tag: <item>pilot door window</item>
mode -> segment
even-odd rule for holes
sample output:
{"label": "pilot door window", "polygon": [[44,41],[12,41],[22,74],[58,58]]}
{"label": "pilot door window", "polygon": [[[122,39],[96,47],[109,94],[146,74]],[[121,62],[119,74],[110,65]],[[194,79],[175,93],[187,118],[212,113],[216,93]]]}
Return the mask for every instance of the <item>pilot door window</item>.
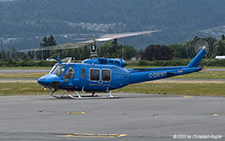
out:
{"label": "pilot door window", "polygon": [[81,77],[84,78],[85,78],[85,73],[86,75],[85,70],[86,69],[81,69]]}
{"label": "pilot door window", "polygon": [[[61,77],[65,69],[65,66],[61,65],[58,65],[53,71],[52,73],[58,75],[60,77]],[[54,67],[55,67],[55,66],[54,65]]]}
{"label": "pilot door window", "polygon": [[93,81],[99,81],[100,79],[100,70],[98,69],[90,69],[90,80]]}
{"label": "pilot door window", "polygon": [[74,77],[74,68],[70,67],[70,69],[69,67],[65,74],[63,78],[73,79]]}

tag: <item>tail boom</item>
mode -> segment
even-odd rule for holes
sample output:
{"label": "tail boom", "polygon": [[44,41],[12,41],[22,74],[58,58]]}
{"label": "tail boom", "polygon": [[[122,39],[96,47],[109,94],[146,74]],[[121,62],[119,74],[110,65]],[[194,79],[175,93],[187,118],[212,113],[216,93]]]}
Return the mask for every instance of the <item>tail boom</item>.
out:
{"label": "tail boom", "polygon": [[203,48],[195,57],[187,66],[173,67],[152,68],[136,69],[132,69],[128,70],[130,73],[130,84],[143,82],[148,81],[156,80],[166,78],[175,76],[180,75],[196,72],[200,71],[205,67],[198,67],[198,65],[202,59],[205,55],[206,54],[207,54],[205,49],[207,49],[204,46]]}

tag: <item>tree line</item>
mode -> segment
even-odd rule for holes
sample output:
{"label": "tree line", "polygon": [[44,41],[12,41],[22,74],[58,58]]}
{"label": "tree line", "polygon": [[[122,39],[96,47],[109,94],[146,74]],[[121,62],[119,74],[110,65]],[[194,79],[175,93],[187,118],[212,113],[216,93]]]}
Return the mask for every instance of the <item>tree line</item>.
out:
{"label": "tree line", "polygon": [[[109,41],[103,43],[99,45],[98,52],[99,57],[114,58],[123,58],[129,61],[133,57],[141,58],[143,60],[151,60],[149,61],[158,60],[170,60],[176,58],[189,58],[187,51],[188,50],[187,45],[194,41],[197,37],[196,38],[185,42],[184,44],[159,45],[150,45],[146,47],[144,51],[143,50],[137,51],[134,47],[125,45],[119,45],[117,40]],[[70,49],[56,50],[32,51],[27,51],[29,53],[19,52],[14,48],[11,49],[11,51],[7,51],[1,50],[0,56],[1,60],[5,60],[10,59],[18,61],[23,60],[45,60],[48,58],[52,58],[55,56],[61,59],[67,57],[71,57],[77,60],[81,60],[89,58],[90,54],[90,48],[86,45],[83,47]],[[214,47],[212,57],[213,58],[218,55],[225,55],[225,36],[222,34],[221,39],[215,40],[217,39],[212,39]],[[53,35],[48,36],[50,37],[45,36],[40,44],[40,49],[44,49],[46,47],[52,46],[56,46],[57,44],[56,40],[54,39]],[[72,42],[64,45],[66,47],[71,47],[73,46]]]}

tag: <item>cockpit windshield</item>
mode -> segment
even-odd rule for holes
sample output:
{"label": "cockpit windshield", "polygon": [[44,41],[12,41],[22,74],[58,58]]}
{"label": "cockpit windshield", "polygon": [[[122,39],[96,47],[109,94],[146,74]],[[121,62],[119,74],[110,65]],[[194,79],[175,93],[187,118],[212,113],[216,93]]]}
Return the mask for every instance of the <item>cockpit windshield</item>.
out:
{"label": "cockpit windshield", "polygon": [[61,77],[65,69],[65,66],[60,64],[57,66],[55,66],[52,68],[57,67],[50,73],[53,73],[59,76],[60,77]]}
{"label": "cockpit windshield", "polygon": [[56,68],[58,64],[56,63],[52,68],[49,73],[53,73],[51,72]]}

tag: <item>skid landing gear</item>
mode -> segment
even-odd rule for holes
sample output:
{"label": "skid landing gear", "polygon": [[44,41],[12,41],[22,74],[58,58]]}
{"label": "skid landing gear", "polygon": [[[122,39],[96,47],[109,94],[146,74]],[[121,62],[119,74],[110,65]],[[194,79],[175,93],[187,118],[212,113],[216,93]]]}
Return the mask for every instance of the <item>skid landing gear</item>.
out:
{"label": "skid landing gear", "polygon": [[75,91],[77,95],[77,97],[73,96],[69,94],[69,96],[73,99],[82,99],[82,98],[78,92],[76,91]]}
{"label": "skid landing gear", "polygon": [[55,98],[60,99],[67,98],[69,97],[64,97],[64,96],[66,92],[64,89],[63,92],[61,96],[60,95],[56,95],[54,94],[57,90],[56,88],[53,92],[50,88],[51,94],[50,95]]}
{"label": "skid landing gear", "polygon": [[60,96],[61,95],[57,95],[53,94],[58,90],[55,89],[54,91],[50,90],[52,93],[50,95],[55,98],[60,99],[66,98],[77,99],[110,99],[115,98],[113,99],[118,98],[119,98],[118,96],[114,96],[111,94],[111,90],[109,93],[108,91],[109,96],[103,96],[95,95],[95,92],[92,92],[92,95],[85,95],[81,96],[77,91],[75,91],[76,95],[74,97],[72,94],[68,94],[68,96],[64,96],[66,91],[64,89],[62,95]]}
{"label": "skid landing gear", "polygon": [[109,96],[104,96],[94,95],[96,94],[92,92],[92,95],[86,95],[82,96],[76,91],[75,91],[77,95],[77,96],[68,95],[73,99],[106,99],[119,98],[118,96],[113,96],[110,91],[109,94],[108,92]]}

